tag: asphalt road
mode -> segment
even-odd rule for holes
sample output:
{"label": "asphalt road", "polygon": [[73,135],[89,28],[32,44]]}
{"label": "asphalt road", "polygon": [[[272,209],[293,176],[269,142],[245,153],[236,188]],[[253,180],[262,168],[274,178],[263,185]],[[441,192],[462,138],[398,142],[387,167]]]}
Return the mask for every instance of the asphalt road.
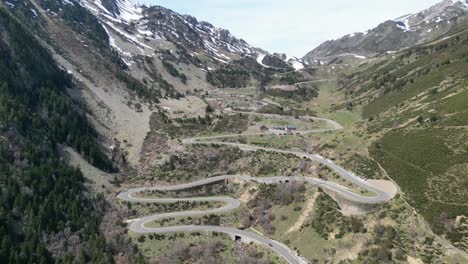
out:
{"label": "asphalt road", "polygon": [[[362,196],[352,191],[345,186],[311,177],[291,177],[281,176],[265,178],[259,178],[242,175],[223,175],[182,184],[167,186],[144,187],[125,190],[117,195],[119,199],[131,202],[150,203],[172,203],[180,201],[218,201],[226,204],[221,207],[214,209],[202,211],[189,211],[159,214],[139,218],[132,221],[129,227],[131,231],[138,233],[160,233],[183,232],[218,232],[240,237],[245,242],[254,242],[270,248],[290,263],[298,264],[307,263],[304,259],[300,257],[286,246],[276,241],[255,233],[230,227],[216,226],[181,226],[154,228],[145,227],[146,223],[161,219],[224,213],[236,209],[241,205],[240,201],[231,197],[209,197],[187,198],[139,198],[134,195],[145,190],[170,191],[183,190],[216,182],[235,179],[268,184],[275,184],[293,181],[304,182],[316,185],[334,192],[348,200],[361,203],[374,204],[386,202],[394,198],[384,191],[371,186],[363,179],[337,165],[330,160],[316,154],[262,147],[244,144],[216,141],[225,138],[238,137],[239,134],[191,138],[182,140],[184,144],[210,144],[234,146],[246,151],[253,151],[260,150],[294,155],[301,158],[308,159],[318,162],[330,168],[343,178],[368,191],[375,194],[371,196]],[[328,132],[342,129],[341,125],[334,121],[322,118],[310,117],[300,117],[302,118],[325,121],[330,128],[295,132],[301,134]],[[244,136],[255,135],[277,134],[280,132],[269,131],[262,133],[241,134]],[[276,115],[265,114],[274,118]],[[259,115],[258,113],[244,113]]]}

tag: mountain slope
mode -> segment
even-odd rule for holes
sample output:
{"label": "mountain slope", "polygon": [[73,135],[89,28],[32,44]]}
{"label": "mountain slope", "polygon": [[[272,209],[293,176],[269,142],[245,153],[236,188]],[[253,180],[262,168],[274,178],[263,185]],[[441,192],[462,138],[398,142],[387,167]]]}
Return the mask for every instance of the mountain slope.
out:
{"label": "mountain slope", "polygon": [[449,0],[445,0],[417,14],[407,15],[397,19],[384,22],[377,27],[364,33],[355,33],[338,39],[325,42],[304,56],[304,60],[312,63],[318,60],[328,62],[337,57],[345,55],[369,57],[396,51],[405,48],[428,42],[436,39],[459,27],[464,21],[468,20],[468,1],[464,0],[459,1]]}
{"label": "mountain slope", "polygon": [[[267,126],[298,124],[303,129],[325,129],[323,121],[306,122],[300,115],[321,115],[343,124],[343,131],[310,134],[270,135],[228,139],[260,146],[315,152],[358,174],[375,180],[384,178],[387,172],[403,189],[391,202],[371,208],[349,208],[322,193],[307,203],[309,195],[323,190],[289,181],[275,187],[224,182],[179,193],[151,193],[160,196],[182,195],[196,197],[214,193],[239,195],[245,207],[231,214],[211,215],[201,218],[163,220],[162,224],[182,223],[226,225],[255,228],[296,250],[312,262],[404,262],[406,257],[415,256],[429,263],[442,261],[458,252],[451,244],[432,233],[418,213],[426,218],[435,232],[466,251],[466,146],[459,142],[466,142],[467,43],[466,20],[459,21],[442,36],[426,43],[350,67],[339,79],[340,90],[335,90],[338,67],[304,68],[303,60],[280,54],[270,54],[233,36],[227,31],[159,6],[146,7],[124,0],[1,0],[0,5],[0,146],[0,263],[145,263],[142,256],[135,256],[139,249],[152,261],[173,263],[182,260],[204,262],[231,262],[241,255],[240,262],[256,263],[271,258],[247,244],[248,251],[232,240],[224,246],[216,241],[224,239],[218,232],[211,237],[198,234],[142,235],[128,234],[124,220],[162,211],[213,208],[214,204],[169,203],[156,207],[129,203],[115,204],[115,194],[133,185],[166,185],[170,182],[186,182],[218,173],[257,175],[317,175],[324,180],[337,180],[336,174],[315,163],[285,155],[260,151],[244,153],[237,148],[184,143],[187,137],[252,132]],[[408,32],[417,30],[419,16],[401,19]],[[344,216],[357,209],[370,212],[364,215]],[[278,114],[256,116],[231,110]],[[349,188],[364,195],[369,194],[347,181]],[[206,250],[198,245],[198,236],[208,243]],[[286,232],[300,218],[298,230]],[[107,174],[96,169],[93,165],[105,171],[122,173]],[[81,171],[69,164],[81,164]],[[446,7],[456,15],[458,9]],[[361,60],[363,55],[350,54]]]}
{"label": "mountain slope", "polygon": [[[157,47],[153,43],[160,47],[171,50],[181,50],[191,57],[203,60],[207,55],[210,61],[201,65],[208,67],[213,67],[213,64],[226,63],[244,57],[258,57],[263,51],[252,46],[242,39],[234,37],[228,30],[215,27],[211,24],[203,21],[199,21],[194,17],[187,15],[181,15],[169,9],[159,6],[152,6],[148,7],[135,4],[127,0],[83,0],[81,3],[100,18],[107,30],[117,34],[122,38],[135,44],[141,49],[139,52],[144,53],[143,50]],[[110,43],[119,50],[122,49],[114,42]],[[288,65],[291,62],[285,61]]]}
{"label": "mountain slope", "polygon": [[101,199],[92,200],[85,192],[83,174],[75,168],[69,166],[62,160],[58,150],[65,144],[80,153],[92,164],[107,171],[114,171],[112,164],[102,152],[96,132],[87,119],[85,111],[81,105],[68,96],[67,91],[77,89],[69,74],[59,68],[48,51],[2,6],[0,6],[0,52],[2,56],[0,63],[0,185],[1,192],[0,215],[0,263],[55,263],[59,261],[68,262],[80,258],[84,261],[91,258],[98,262],[109,263],[113,261],[112,253],[107,250],[108,246],[99,228],[103,213],[97,209],[97,204]]}
{"label": "mountain slope", "polygon": [[468,51],[468,30],[465,29],[453,35],[445,36],[431,43],[405,50],[378,62],[362,64],[356,72],[342,76],[340,84],[347,97],[347,102],[338,108],[363,109],[363,116],[368,119],[367,129],[370,134],[384,134],[370,147],[370,152],[402,189],[410,202],[428,221],[435,233],[445,236],[461,249],[466,250],[468,246],[468,239],[466,227],[463,223],[467,217],[466,193],[468,157],[468,133],[466,129],[468,125]]}

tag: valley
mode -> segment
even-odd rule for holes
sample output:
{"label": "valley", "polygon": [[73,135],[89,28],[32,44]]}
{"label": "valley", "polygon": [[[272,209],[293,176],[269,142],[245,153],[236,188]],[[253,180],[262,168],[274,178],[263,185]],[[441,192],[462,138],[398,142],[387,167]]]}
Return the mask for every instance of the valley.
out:
{"label": "valley", "polygon": [[[369,185],[364,181],[350,173],[339,167],[329,160],[317,155],[311,155],[304,153],[258,147],[251,145],[229,143],[217,141],[212,141],[228,137],[237,137],[242,134],[234,135],[183,139],[184,144],[204,144],[229,145],[237,147],[244,150],[255,151],[263,150],[264,151],[295,155],[301,157],[317,161],[330,167],[337,172],[343,177],[357,185],[377,195],[367,197],[351,192],[348,188],[315,178],[284,177],[266,178],[250,178],[249,176],[235,175],[231,175],[219,176],[196,182],[174,186],[160,187],[148,187],[126,190],[119,194],[119,199],[132,202],[157,203],[189,202],[200,201],[208,202],[219,201],[226,203],[226,206],[206,211],[192,211],[154,215],[133,220],[130,226],[130,230],[137,233],[163,233],[208,231],[226,233],[236,237],[236,240],[254,241],[265,246],[269,246],[289,263],[306,263],[306,261],[293,254],[290,249],[272,240],[257,235],[257,234],[227,227],[203,226],[182,226],[151,228],[147,227],[147,223],[157,221],[158,219],[175,218],[200,215],[217,214],[234,210],[241,205],[239,201],[228,197],[184,198],[175,198],[169,199],[135,198],[133,194],[144,191],[171,191],[188,189],[216,182],[222,181],[227,182],[233,180],[253,181],[257,183],[269,184],[288,183],[291,181],[298,182],[304,181],[316,185],[334,192],[348,200],[360,203],[368,203],[372,204],[385,202],[392,198],[395,193],[389,193]],[[331,131],[342,128],[337,123],[329,120],[323,120],[333,125],[331,129],[318,130],[312,131],[296,131],[297,134],[301,134]]]}
{"label": "valley", "polygon": [[129,0],[0,0],[0,263],[9,263],[306,263],[468,263],[468,1],[445,0],[420,12],[384,22],[372,29],[325,42],[300,58],[265,51],[233,35],[229,31],[161,6],[137,4]]}

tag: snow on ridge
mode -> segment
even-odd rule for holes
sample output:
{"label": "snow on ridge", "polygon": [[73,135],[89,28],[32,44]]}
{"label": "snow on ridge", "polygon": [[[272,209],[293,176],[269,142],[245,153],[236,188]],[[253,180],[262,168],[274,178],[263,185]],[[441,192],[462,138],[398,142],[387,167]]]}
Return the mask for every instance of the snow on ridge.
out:
{"label": "snow on ridge", "polygon": [[[93,3],[94,5],[98,7],[101,12],[110,16],[112,16],[112,15],[102,4],[101,0],[94,0]],[[86,2],[85,0],[84,2]]]}
{"label": "snow on ridge", "polygon": [[[444,17],[446,15],[442,11],[451,6],[460,4],[464,10],[468,10],[468,0],[447,0],[442,2],[420,12],[416,14],[409,14],[398,18],[393,20],[393,21],[397,23],[397,27],[401,29],[407,31],[411,30],[410,20],[414,26],[415,23],[419,24],[423,22],[423,20],[427,24],[434,20],[437,24],[445,20],[440,17]],[[424,18],[420,22],[418,16],[423,16]],[[416,19],[418,21],[413,21]]]}
{"label": "snow on ridge", "polygon": [[142,13],[142,9],[141,6],[134,3],[128,0],[117,0],[117,5],[118,3],[120,13],[120,17],[124,20],[128,22],[141,19],[143,17]]}
{"label": "snow on ridge", "polygon": [[405,31],[410,31],[411,29],[409,22],[410,20],[414,15],[415,14],[410,14],[403,16],[394,20],[395,23],[396,21],[396,26],[401,29]]}
{"label": "snow on ridge", "polygon": [[[178,39],[184,38],[191,43],[194,42],[187,36],[176,31],[176,24],[181,23],[197,31],[197,32],[203,40],[203,48],[209,53],[214,55],[218,61],[226,62],[232,60],[229,54],[255,54],[255,48],[244,41],[233,36],[230,32],[203,21],[197,22],[189,20],[188,18],[169,9],[162,8],[168,11],[164,14],[167,18],[167,22],[162,29],[151,32],[145,24],[148,22],[143,13],[144,6],[135,3],[131,0],[114,0],[119,12],[114,13],[103,5],[103,0],[79,0],[80,4],[87,9],[100,18],[101,22],[106,25],[109,30],[111,29],[120,36],[137,45],[141,49],[151,48],[138,40],[147,37],[154,39],[162,39],[166,40],[165,34],[169,34]],[[124,31],[119,24],[127,24],[138,21],[135,34],[129,33]]]}
{"label": "snow on ridge", "polygon": [[109,19],[115,21],[121,19],[117,22],[129,22],[143,18],[142,12],[143,13],[141,6],[129,0],[116,0],[117,5],[120,13],[120,15],[113,15],[110,11],[106,9],[102,3],[102,0],[81,0],[80,2],[85,7],[96,13],[99,13]]}
{"label": "snow on ridge", "polygon": [[109,22],[105,22],[105,23],[120,35],[125,38],[129,41],[134,43],[139,49],[143,51],[144,48],[148,49],[152,49],[153,48],[139,41],[136,36],[128,34],[122,30],[121,30],[111,23]]}

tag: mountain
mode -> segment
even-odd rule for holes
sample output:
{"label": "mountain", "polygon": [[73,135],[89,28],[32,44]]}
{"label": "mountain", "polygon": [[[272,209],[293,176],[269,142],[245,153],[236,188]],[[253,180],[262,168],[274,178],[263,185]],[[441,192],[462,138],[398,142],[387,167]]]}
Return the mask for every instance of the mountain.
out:
{"label": "mountain", "polygon": [[468,124],[468,48],[468,23],[465,22],[463,30],[453,34],[444,35],[434,41],[403,50],[381,59],[362,63],[360,66],[353,68],[353,73],[343,73],[339,79],[340,88],[347,99],[334,109],[358,110],[366,120],[367,133],[372,134],[383,133],[369,148],[372,157],[379,162],[391,178],[397,182],[407,196],[407,201],[424,216],[435,233],[443,236],[465,251],[468,247],[468,239],[465,226],[457,223],[456,219],[465,217],[468,207],[463,201],[466,200],[462,186],[468,179],[463,173],[468,165],[468,134],[466,128]]}
{"label": "mountain", "polygon": [[[234,36],[227,30],[219,28],[188,15],[182,15],[160,6],[141,6],[126,0],[0,0],[0,109],[0,201],[0,263],[115,263],[144,263],[136,248],[126,236],[123,220],[128,214],[115,207],[113,188],[160,162],[150,155],[162,156],[168,151],[175,151],[170,146],[154,154],[165,142],[152,145],[154,122],[174,122],[167,116],[178,115],[184,120],[203,120],[218,116],[221,112],[211,115],[204,96],[218,87],[230,87],[294,81],[299,60],[280,55],[272,55]],[[258,56],[270,57],[259,65]],[[240,71],[241,81],[236,81]],[[281,81],[285,75],[289,79]]]}
{"label": "mountain", "polygon": [[468,19],[468,1],[464,0],[445,0],[419,13],[415,14],[406,15],[394,20],[387,21],[379,25],[375,28],[362,33],[354,33],[335,40],[326,41],[310,52],[305,55],[303,59],[308,62],[313,63],[318,61],[329,62],[336,58],[346,56],[362,59],[396,51],[405,48],[428,42],[436,39],[452,31],[459,29],[461,24]]}
{"label": "mountain", "polygon": [[[148,49],[154,49],[152,44],[157,43],[160,47],[171,48],[175,49],[180,46],[192,52],[196,52],[210,55],[215,60],[223,63],[242,56],[255,56],[255,48],[251,46],[246,42],[231,35],[228,30],[217,28],[206,22],[199,21],[194,17],[186,15],[181,15],[163,7],[159,6],[152,6],[148,7],[135,4],[127,0],[108,0],[104,1],[98,0],[84,0],[80,2],[99,18],[103,25],[108,31],[110,35],[115,35],[121,39],[135,44],[143,50]],[[116,43],[111,41],[112,45],[117,49],[121,49]],[[131,54],[137,54],[144,51],[138,51]]]}
{"label": "mountain", "polygon": [[[212,61],[201,63],[205,66],[210,67],[214,64],[225,63],[244,57],[257,57],[265,52],[252,46],[242,39],[237,38],[225,29],[218,28],[207,22],[199,21],[193,16],[179,14],[161,6],[144,6],[133,3],[128,0],[82,0],[81,4],[87,8],[98,17],[111,36],[111,45],[122,52],[131,61],[131,55],[153,49],[156,45],[160,49],[177,50],[190,53],[190,56],[198,58],[208,56]],[[142,50],[137,51],[127,50],[119,46],[115,38],[135,44]],[[283,67],[287,67],[290,61],[286,60]]]}
{"label": "mountain", "polygon": [[[280,255],[311,263],[466,263],[468,244],[466,192],[468,160],[467,110],[468,22],[465,18],[465,3],[446,1],[424,12],[384,23],[380,29],[368,33],[374,40],[361,47],[366,52],[337,49],[325,58],[304,60],[254,47],[226,30],[160,6],[139,5],[127,0],[0,0],[0,263],[275,263],[280,261]],[[154,227],[172,228],[177,225],[188,225],[187,233],[138,233]],[[227,228],[245,242],[262,234],[260,246],[235,241],[222,234]],[[349,58],[362,62],[344,69],[332,63]],[[195,225],[216,225],[216,232],[192,232]],[[144,216],[167,213],[174,218],[154,218],[143,227]],[[321,184],[305,184],[289,176],[306,177]],[[220,182],[203,179],[222,174],[245,175],[240,177],[216,177]],[[424,32],[435,34],[420,44],[417,37]],[[166,203],[149,203],[148,197],[160,199]],[[390,38],[401,47],[385,46]],[[253,177],[266,177],[258,182],[245,181]],[[218,214],[237,205],[239,210]],[[149,186],[164,186],[158,191]],[[199,210],[211,213],[200,216]]]}
{"label": "mountain", "polygon": [[[208,83],[197,81],[196,86],[208,88],[212,85],[220,87],[234,87],[239,84],[246,85],[259,85],[266,80],[270,80],[274,74],[303,69],[305,65],[302,60],[281,54],[270,54],[258,48],[252,46],[242,39],[236,38],[227,30],[218,28],[207,22],[199,21],[194,17],[187,15],[182,15],[160,6],[147,6],[135,4],[127,0],[84,0],[79,2],[96,16],[109,36],[109,42],[112,47],[119,52],[124,63],[132,70],[137,65],[142,63],[137,61],[143,56],[156,57],[165,68],[170,68],[171,76],[181,79],[185,86],[190,84],[192,80],[208,79]],[[213,78],[210,76],[217,75],[217,71],[223,68],[234,68],[243,71],[243,66],[249,64],[248,60],[258,61],[258,70],[262,72],[254,75],[244,76],[241,83],[228,80],[239,78],[239,76]],[[178,64],[182,62],[192,70],[179,74],[173,68],[171,64]],[[178,83],[171,83],[179,90],[185,90],[185,87],[180,87]],[[240,72],[236,70],[231,73],[235,75]]]}
{"label": "mountain", "polygon": [[[83,105],[69,96],[69,92],[79,90],[78,86],[69,73],[59,66],[43,42],[30,32],[29,28],[24,25],[4,7],[2,2],[0,6],[0,52],[2,57],[0,63],[0,184],[1,193],[0,218],[1,227],[0,263],[52,263],[76,259],[80,255],[82,260],[93,259],[98,262],[109,263],[113,260],[113,254],[107,250],[109,245],[99,227],[106,210],[105,206],[98,206],[105,201],[98,197],[92,199],[86,184],[86,179],[80,170],[69,165],[60,153],[61,146],[66,146],[78,153],[90,164],[108,172],[116,172],[116,168],[104,152],[96,130],[89,118]],[[37,19],[35,10],[21,2],[15,2],[18,6],[18,15],[26,14],[33,19]],[[8,1],[9,8],[15,8],[14,4]],[[135,260],[129,256],[129,261]]]}

